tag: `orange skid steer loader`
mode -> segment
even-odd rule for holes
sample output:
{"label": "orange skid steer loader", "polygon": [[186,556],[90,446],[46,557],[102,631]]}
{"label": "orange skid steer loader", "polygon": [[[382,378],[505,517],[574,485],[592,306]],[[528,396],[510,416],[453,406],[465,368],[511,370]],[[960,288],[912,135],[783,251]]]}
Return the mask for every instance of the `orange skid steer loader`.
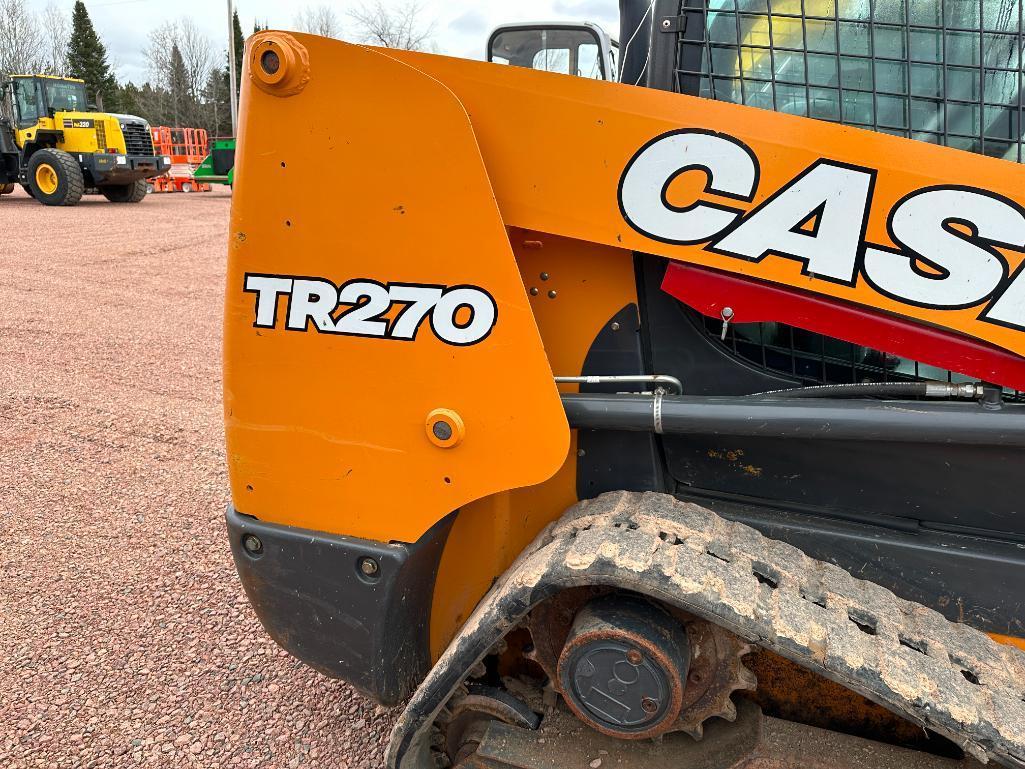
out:
{"label": "orange skid steer loader", "polygon": [[[406,702],[384,761],[390,769],[592,767],[840,767],[1025,767],[1025,486],[1025,182],[1018,120],[1004,141],[994,140],[986,106],[953,86],[958,65],[984,90],[1014,70],[1004,112],[1021,114],[1020,60],[999,68],[987,44],[1022,49],[1020,19],[988,8],[960,22],[947,1],[934,28],[904,17],[884,22],[867,3],[772,3],[773,13],[717,3],[623,0],[619,83],[267,31],[251,37],[247,50],[226,289],[224,402],[232,500],[226,524],[241,581],[267,632],[300,660],[390,706]],[[943,120],[929,123],[916,95],[923,67],[940,69],[931,102]],[[919,62],[926,31],[949,61]],[[325,166],[347,169],[329,195],[319,185]],[[903,66],[903,93],[888,93],[882,73]],[[887,100],[903,100],[909,119],[894,127]],[[976,25],[966,54],[950,30]],[[280,126],[303,126],[302,142]]]}

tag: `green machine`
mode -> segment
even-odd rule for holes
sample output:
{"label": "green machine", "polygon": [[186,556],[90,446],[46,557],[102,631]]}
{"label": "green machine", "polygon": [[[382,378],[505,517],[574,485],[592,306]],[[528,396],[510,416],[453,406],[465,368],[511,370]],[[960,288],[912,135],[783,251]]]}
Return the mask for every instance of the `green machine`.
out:
{"label": "green machine", "polygon": [[211,151],[194,173],[194,177],[197,182],[215,184],[226,184],[233,187],[234,179],[234,160],[236,144],[236,138],[217,139],[213,140]]}

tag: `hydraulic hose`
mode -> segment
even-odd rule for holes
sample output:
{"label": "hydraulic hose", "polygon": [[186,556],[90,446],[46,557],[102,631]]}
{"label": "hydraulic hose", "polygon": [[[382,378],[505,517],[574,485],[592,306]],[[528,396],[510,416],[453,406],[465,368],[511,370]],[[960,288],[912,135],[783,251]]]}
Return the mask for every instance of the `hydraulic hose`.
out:
{"label": "hydraulic hose", "polygon": [[750,399],[807,398],[863,398],[868,397],[891,398],[950,398],[975,399],[983,397],[983,389],[981,385],[970,383],[959,384],[933,381],[910,381],[908,382],[893,382],[842,384],[796,388],[764,392],[745,396]]}

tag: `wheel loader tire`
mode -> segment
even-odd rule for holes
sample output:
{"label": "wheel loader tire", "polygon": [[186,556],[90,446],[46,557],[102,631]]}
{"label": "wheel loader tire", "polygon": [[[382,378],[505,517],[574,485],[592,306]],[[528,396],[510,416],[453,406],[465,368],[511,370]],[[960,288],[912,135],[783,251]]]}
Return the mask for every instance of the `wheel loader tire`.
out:
{"label": "wheel loader tire", "polygon": [[102,194],[106,197],[108,201],[115,203],[138,203],[145,199],[147,192],[147,181],[143,179],[126,185],[107,185],[100,188]]}
{"label": "wheel loader tire", "polygon": [[42,149],[33,154],[28,163],[28,180],[32,196],[46,206],[74,206],[81,200],[85,190],[85,183],[81,168],[76,160],[69,154],[61,150],[53,149]]}
{"label": "wheel loader tire", "polygon": [[0,184],[0,196],[4,195],[8,195],[13,193],[15,189],[15,184],[11,183],[5,184]]}
{"label": "wheel loader tire", "polygon": [[22,184],[21,186],[24,192],[33,198],[35,197],[29,184]]}

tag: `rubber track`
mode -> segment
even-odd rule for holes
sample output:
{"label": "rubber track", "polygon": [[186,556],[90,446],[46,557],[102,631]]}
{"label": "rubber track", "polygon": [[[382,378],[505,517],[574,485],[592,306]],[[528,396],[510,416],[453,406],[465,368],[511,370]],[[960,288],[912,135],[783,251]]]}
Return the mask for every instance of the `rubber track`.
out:
{"label": "rubber track", "polygon": [[705,508],[656,493],[612,492],[574,506],[535,541],[491,591],[415,695],[394,730],[388,765],[408,767],[403,755],[419,741],[425,723],[436,715],[452,687],[463,680],[448,669],[470,657],[483,658],[493,637],[507,632],[532,605],[573,584],[604,584],[644,592],[725,627],[745,639],[789,658],[948,738],[980,760],[1025,769],[1025,654],[921,605],[903,600],[876,584],[860,580],[836,566],[810,558],[793,546],[767,538],[748,526],[723,519]]}
{"label": "rubber track", "polygon": [[901,599],[879,585],[854,578],[839,567],[809,558],[797,548],[765,537],[750,527],[726,520],[697,505],[683,503],[668,495],[619,492],[577,505],[552,531],[553,539],[573,539],[566,551],[566,565],[572,569],[588,569],[596,560],[607,559],[620,569],[640,570],[671,581],[679,597],[698,613],[712,616],[741,636],[835,680],[885,706],[944,735],[980,759],[993,758],[1009,766],[1025,768],[1025,654],[967,626],[950,622],[932,609]]}

